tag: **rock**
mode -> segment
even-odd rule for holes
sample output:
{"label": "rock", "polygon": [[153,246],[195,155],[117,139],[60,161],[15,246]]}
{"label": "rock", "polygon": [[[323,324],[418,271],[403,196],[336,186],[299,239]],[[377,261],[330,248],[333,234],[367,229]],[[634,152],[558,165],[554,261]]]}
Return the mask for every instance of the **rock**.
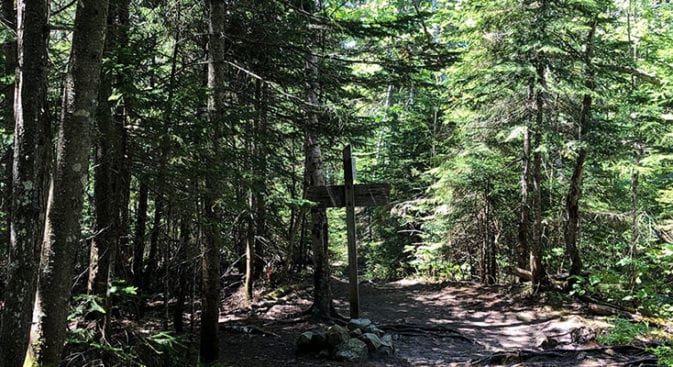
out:
{"label": "rock", "polygon": [[381,340],[380,339],[376,334],[370,333],[365,333],[359,338],[365,343],[369,349],[369,351],[374,351],[378,349],[383,345]]}
{"label": "rock", "polygon": [[394,356],[394,352],[393,348],[385,346],[383,346],[375,351],[371,352],[371,356],[376,359],[386,358]]}
{"label": "rock", "polygon": [[317,354],[317,358],[328,358],[330,354],[328,349],[321,349],[319,353]]}
{"label": "rock", "polygon": [[364,331],[366,327],[367,327],[372,324],[371,320],[367,319],[351,319],[348,325],[348,329],[351,330],[359,329],[362,331]]}
{"label": "rock", "polygon": [[363,335],[363,334],[362,330],[358,329],[355,329],[350,332],[351,337],[359,337]]}
{"label": "rock", "polygon": [[341,326],[337,325],[332,325],[334,326],[329,327],[326,333],[326,342],[329,347],[334,348],[341,344],[346,343],[349,339],[349,333],[347,329]]}
{"label": "rock", "polygon": [[307,352],[311,350],[312,348],[311,341],[312,343],[314,333],[310,331],[305,331],[307,332],[302,333],[299,337],[296,344],[297,346],[297,350],[301,352]]}
{"label": "rock", "polygon": [[312,342],[311,340],[312,345],[319,347],[325,347],[326,343],[326,335],[324,331],[322,330],[316,330],[318,331],[313,331],[313,335]]}
{"label": "rock", "polygon": [[393,348],[393,344],[392,337],[390,334],[385,334],[380,339],[382,346],[390,348]]}
{"label": "rock", "polygon": [[326,337],[324,333],[320,331],[306,331],[300,335],[297,341],[297,347],[298,351],[302,352],[306,352],[317,351],[324,348],[325,346]]}
{"label": "rock", "polygon": [[367,358],[368,354],[368,348],[366,344],[362,341],[358,339],[354,338],[350,338],[347,342],[339,345],[336,350],[334,355],[335,359],[345,361],[361,361]]}
{"label": "rock", "polygon": [[377,327],[373,324],[368,325],[363,331],[365,333],[371,333],[375,334],[379,337],[382,337],[385,333],[385,332]]}

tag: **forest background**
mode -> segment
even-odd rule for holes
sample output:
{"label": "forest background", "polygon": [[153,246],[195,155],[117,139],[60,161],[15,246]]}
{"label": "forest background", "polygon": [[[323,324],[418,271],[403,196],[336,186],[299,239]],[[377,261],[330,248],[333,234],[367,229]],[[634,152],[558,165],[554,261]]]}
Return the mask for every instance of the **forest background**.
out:
{"label": "forest background", "polygon": [[[255,284],[279,284],[314,277],[314,317],[330,317],[329,276],[340,276],[346,259],[343,211],[318,209],[303,195],[310,186],[342,183],[341,151],[344,145],[353,144],[359,183],[386,182],[392,185],[389,205],[357,210],[361,275],[367,280],[389,280],[412,276],[499,284],[526,281],[544,289],[563,279],[566,293],[597,298],[655,317],[670,318],[673,311],[673,38],[673,5],[667,0],[512,0],[210,1],[205,3],[184,0],[2,1],[2,192],[0,265],[0,291],[4,299],[0,351],[0,367],[19,365],[30,337],[36,348],[28,354],[45,365],[58,364],[64,350],[93,349],[119,357],[131,352],[104,339],[113,317],[143,317],[149,300],[165,302],[165,329],[183,333],[183,311],[196,301],[202,306],[201,355],[205,362],[217,359],[217,313],[224,279],[241,279],[249,302],[255,299]],[[99,328],[65,333],[65,322],[88,313],[98,322]],[[175,340],[173,334],[159,333],[156,340]]]}

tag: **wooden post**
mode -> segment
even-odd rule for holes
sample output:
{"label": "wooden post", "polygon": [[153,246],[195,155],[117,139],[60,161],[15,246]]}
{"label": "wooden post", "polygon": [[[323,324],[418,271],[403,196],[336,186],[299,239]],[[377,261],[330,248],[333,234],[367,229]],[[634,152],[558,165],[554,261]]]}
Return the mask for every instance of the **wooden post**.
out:
{"label": "wooden post", "polygon": [[322,208],[337,207],[346,207],[348,253],[350,293],[350,318],[359,318],[360,311],[357,266],[356,234],[354,206],[379,206],[387,204],[391,187],[386,183],[373,183],[354,185],[355,172],[351,149],[350,145],[345,147],[343,154],[344,175],[345,185],[315,186],[308,187],[305,193],[307,199],[315,202]]}
{"label": "wooden post", "polygon": [[354,178],[354,167],[351,151],[351,146],[347,145],[343,151],[343,160],[344,170],[345,190],[344,190],[346,214],[349,273],[350,295],[350,315],[351,319],[359,318],[359,290],[357,268],[356,228],[355,223],[355,216],[354,209],[355,205]]}

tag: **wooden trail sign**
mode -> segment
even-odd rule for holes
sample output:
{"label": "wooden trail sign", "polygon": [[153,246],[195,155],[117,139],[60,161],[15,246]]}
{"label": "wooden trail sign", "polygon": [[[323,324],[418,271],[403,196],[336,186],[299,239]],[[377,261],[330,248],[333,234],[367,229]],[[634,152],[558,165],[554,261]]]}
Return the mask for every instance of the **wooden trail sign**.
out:
{"label": "wooden trail sign", "polygon": [[348,255],[350,293],[350,318],[359,318],[359,290],[357,270],[357,259],[355,213],[353,209],[357,206],[377,206],[387,204],[391,185],[384,183],[374,183],[358,185],[354,185],[355,170],[350,144],[343,149],[344,185],[320,186],[308,187],[306,198],[325,208],[332,207],[346,207]]}

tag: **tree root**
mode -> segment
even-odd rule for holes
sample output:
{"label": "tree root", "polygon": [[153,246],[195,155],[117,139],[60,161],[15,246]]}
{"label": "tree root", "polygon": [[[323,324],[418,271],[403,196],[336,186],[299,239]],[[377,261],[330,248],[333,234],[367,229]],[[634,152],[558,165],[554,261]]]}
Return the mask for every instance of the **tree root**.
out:
{"label": "tree root", "polygon": [[252,325],[222,325],[219,327],[223,330],[233,332],[249,334],[257,334],[266,336],[270,336],[279,337],[280,335],[270,331],[263,329],[260,327]]}
{"label": "tree root", "polygon": [[478,342],[464,335],[455,329],[443,326],[414,325],[404,324],[385,324],[377,326],[382,330],[389,332],[393,332],[400,335],[413,336],[424,336],[447,337],[455,338],[469,342],[471,344],[479,345]]}
{"label": "tree root", "polygon": [[[527,362],[535,359],[542,358],[554,361],[562,366],[564,360],[582,360],[589,356],[608,358],[614,360],[610,361],[610,366],[658,366],[658,360],[656,356],[646,351],[642,348],[626,345],[620,345],[618,346],[608,346],[604,347],[570,350],[549,350],[543,351],[525,350],[510,352],[498,352],[482,358],[471,360],[470,363],[476,365],[508,365],[512,366]],[[632,359],[628,357],[637,357],[637,359]]]}
{"label": "tree root", "polygon": [[330,307],[330,314],[328,318],[317,318],[314,313],[314,305],[312,305],[306,309],[290,315],[281,320],[276,320],[265,324],[266,326],[276,324],[295,324],[305,322],[323,323],[344,325],[348,323],[349,319],[339,314],[333,304]]}

